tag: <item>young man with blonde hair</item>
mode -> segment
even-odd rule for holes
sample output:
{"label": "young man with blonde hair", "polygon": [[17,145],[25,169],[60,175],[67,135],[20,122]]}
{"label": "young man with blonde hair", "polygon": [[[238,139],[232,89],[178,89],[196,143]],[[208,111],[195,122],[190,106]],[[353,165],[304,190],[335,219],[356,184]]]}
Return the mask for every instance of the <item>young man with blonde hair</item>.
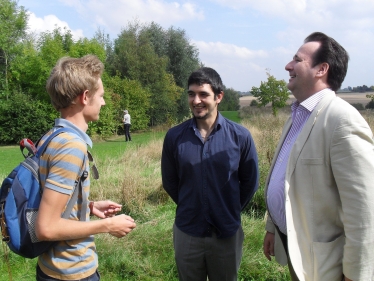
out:
{"label": "young man with blonde hair", "polygon": [[[98,120],[101,106],[105,105],[103,85],[101,79],[104,67],[102,63],[96,56],[88,55],[81,58],[72,58],[66,57],[59,60],[53,69],[47,83],[46,87],[53,105],[60,113],[62,117],[55,120],[55,126],[41,140],[40,146],[50,134],[60,127],[72,128],[75,133],[65,132],[57,135],[49,144],[41,158],[40,165],[40,179],[43,190],[43,194],[38,216],[36,222],[36,230],[37,238],[41,241],[56,241],[52,248],[38,257],[37,274],[36,279],[40,281],[53,280],[75,280],[98,281],[100,277],[97,271],[98,259],[93,234],[108,233],[116,237],[122,237],[129,233],[136,225],[131,217],[124,215],[114,215],[121,210],[121,205],[110,201],[87,202],[84,206],[82,197],[89,198],[90,178],[87,145],[92,146],[92,141],[86,133],[88,126],[88,122]],[[81,177],[82,170],[88,172],[88,176],[83,182],[83,193],[74,204],[74,208],[68,219],[60,218],[72,194],[75,181]],[[89,221],[90,214],[96,216],[102,220]],[[80,221],[79,216],[83,212],[85,216],[85,221]]]}

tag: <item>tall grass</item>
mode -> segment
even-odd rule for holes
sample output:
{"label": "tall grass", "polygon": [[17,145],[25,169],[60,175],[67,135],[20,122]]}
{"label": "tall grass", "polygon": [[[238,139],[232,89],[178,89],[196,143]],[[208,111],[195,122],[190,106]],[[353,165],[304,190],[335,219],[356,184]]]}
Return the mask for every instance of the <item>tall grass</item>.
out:
{"label": "tall grass", "polygon": [[242,125],[246,127],[250,131],[255,143],[258,155],[260,175],[259,184],[259,189],[255,194],[253,199],[246,209],[255,210],[257,215],[261,218],[265,213],[266,209],[264,195],[264,188],[266,179],[269,172],[271,162],[277,145],[280,138],[283,126],[289,115],[288,109],[280,110],[277,116],[273,116],[270,108],[244,107],[240,113],[242,120]]}

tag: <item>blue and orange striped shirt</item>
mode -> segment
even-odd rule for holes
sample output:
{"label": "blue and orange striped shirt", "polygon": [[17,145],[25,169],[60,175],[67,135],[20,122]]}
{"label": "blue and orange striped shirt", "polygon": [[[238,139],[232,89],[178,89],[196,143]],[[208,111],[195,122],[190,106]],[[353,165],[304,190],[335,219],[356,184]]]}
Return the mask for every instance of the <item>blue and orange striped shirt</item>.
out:
{"label": "blue and orange striped shirt", "polygon": [[[41,145],[52,132],[60,127],[68,127],[75,130],[76,134],[68,132],[57,135],[49,144],[40,160],[40,180],[43,189],[48,188],[58,192],[72,196],[75,181],[81,176],[84,170],[89,171],[89,163],[87,155],[87,145],[92,146],[92,141],[87,135],[72,123],[64,119],[56,119],[54,128],[43,137],[39,145]],[[94,274],[98,266],[98,260],[93,235],[88,237],[66,241],[59,241],[50,249],[38,257],[38,264],[42,271],[49,276],[62,280],[78,280]],[[82,198],[80,195],[77,202],[74,206],[69,219],[74,220],[79,220],[80,214],[82,207]],[[88,199],[90,188],[90,180],[89,175],[83,183],[83,191]],[[86,221],[88,221],[90,209],[87,206]]]}

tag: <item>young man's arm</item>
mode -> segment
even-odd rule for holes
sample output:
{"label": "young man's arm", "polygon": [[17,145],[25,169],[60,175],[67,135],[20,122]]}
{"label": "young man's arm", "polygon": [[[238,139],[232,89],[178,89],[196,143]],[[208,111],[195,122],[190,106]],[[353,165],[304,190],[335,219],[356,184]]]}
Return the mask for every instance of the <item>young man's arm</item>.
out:
{"label": "young man's arm", "polygon": [[119,238],[124,236],[137,226],[131,217],[125,215],[119,215],[100,220],[88,221],[84,222],[60,218],[69,198],[69,196],[47,188],[45,188],[43,194],[36,223],[36,235],[40,241],[48,240],[51,241],[58,241],[82,238],[99,233],[108,233]]}
{"label": "young man's arm", "polygon": [[161,165],[162,179],[163,187],[176,204],[178,203],[178,191],[179,179],[178,175],[177,166],[174,158],[172,149],[173,145],[171,138],[169,134],[167,134],[164,140],[161,161]]}
{"label": "young man's arm", "polygon": [[246,135],[245,143],[243,143],[243,148],[241,152],[241,157],[239,165],[239,169],[240,193],[241,209],[242,207],[242,211],[252,198],[254,194],[258,189],[259,173],[258,164],[258,160],[256,148],[253,140],[249,132],[247,136]]}

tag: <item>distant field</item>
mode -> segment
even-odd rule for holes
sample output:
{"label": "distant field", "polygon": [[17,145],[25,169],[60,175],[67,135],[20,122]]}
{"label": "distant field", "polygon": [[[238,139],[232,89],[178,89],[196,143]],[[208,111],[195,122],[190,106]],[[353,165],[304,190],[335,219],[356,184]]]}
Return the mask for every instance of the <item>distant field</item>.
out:
{"label": "distant field", "polygon": [[[360,103],[364,105],[364,106],[371,100],[365,97],[369,93],[339,93],[338,96],[345,100],[349,103]],[[242,107],[249,106],[251,101],[256,98],[252,96],[246,96],[240,98],[240,106]],[[292,103],[295,99],[293,95],[290,95],[288,100],[287,103]]]}

